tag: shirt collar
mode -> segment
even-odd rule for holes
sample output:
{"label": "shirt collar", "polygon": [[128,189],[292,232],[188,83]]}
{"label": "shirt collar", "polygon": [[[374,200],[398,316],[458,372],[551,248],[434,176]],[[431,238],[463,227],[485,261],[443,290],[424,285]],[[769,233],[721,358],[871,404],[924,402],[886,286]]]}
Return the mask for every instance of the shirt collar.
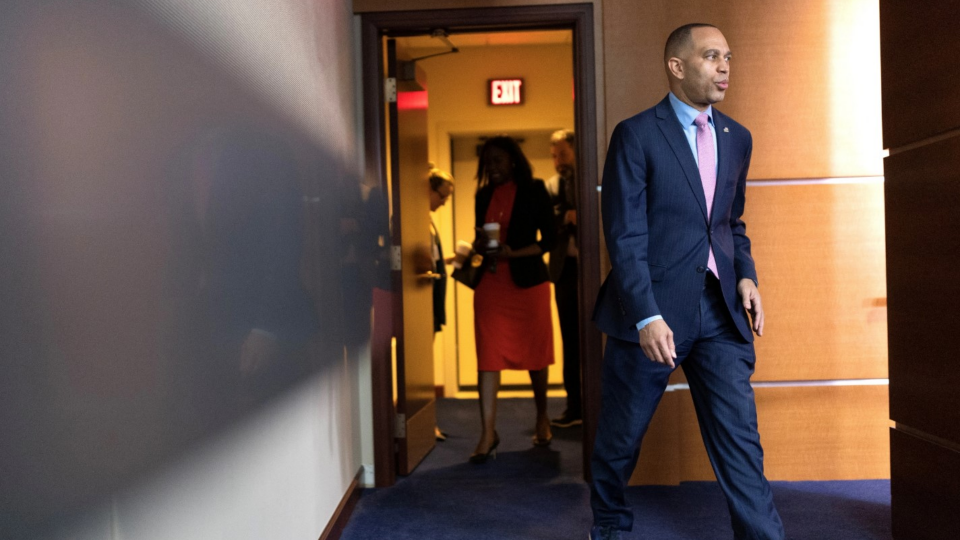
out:
{"label": "shirt collar", "polygon": [[[681,124],[685,129],[694,124],[694,121],[702,112],[683,102],[670,91],[669,96],[671,104],[676,115]],[[712,116],[712,106],[708,106],[706,112],[710,125],[714,124]]]}

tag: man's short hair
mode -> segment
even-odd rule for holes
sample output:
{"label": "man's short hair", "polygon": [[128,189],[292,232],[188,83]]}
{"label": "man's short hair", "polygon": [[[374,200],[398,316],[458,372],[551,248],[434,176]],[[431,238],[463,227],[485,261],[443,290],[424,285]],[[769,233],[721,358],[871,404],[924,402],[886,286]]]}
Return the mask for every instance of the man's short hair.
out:
{"label": "man's short hair", "polygon": [[556,131],[551,135],[550,142],[552,144],[556,144],[562,141],[566,141],[571,147],[575,147],[575,135],[574,131],[566,129],[561,129]]}
{"label": "man's short hair", "polygon": [[692,42],[692,32],[693,28],[706,27],[718,28],[716,26],[706,23],[688,23],[674,30],[667,39],[664,51],[664,61],[668,60],[673,57],[678,57],[685,47],[688,47]]}
{"label": "man's short hair", "polygon": [[433,191],[439,191],[442,186],[447,185],[453,186],[455,183],[453,177],[448,173],[432,166],[428,173],[428,180]]}

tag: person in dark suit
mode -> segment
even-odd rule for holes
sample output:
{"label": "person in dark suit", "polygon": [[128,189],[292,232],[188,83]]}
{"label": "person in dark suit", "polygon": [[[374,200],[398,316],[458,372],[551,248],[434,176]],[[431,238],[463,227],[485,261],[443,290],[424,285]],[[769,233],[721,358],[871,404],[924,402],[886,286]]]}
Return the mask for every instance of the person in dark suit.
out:
{"label": "person in dark suit", "polygon": [[[446,265],[453,262],[453,257],[445,258],[443,252],[439,231],[431,218],[430,228],[431,234],[431,244],[430,263],[433,268],[433,310],[434,332],[440,332],[446,323],[446,310],[447,274]],[[431,168],[428,173],[430,211],[435,212],[441,207],[445,205],[452,195],[455,187],[454,179],[450,174],[437,168]],[[435,439],[442,442],[447,440],[447,434],[435,425]]]}
{"label": "person in dark suit", "polygon": [[[433,285],[433,309],[434,331],[439,333],[446,322],[446,312],[445,308],[447,284],[447,277],[446,264],[450,264],[454,258],[444,258],[439,232],[435,224],[431,218],[431,251],[430,255],[431,265],[436,276]],[[428,173],[430,211],[435,212],[441,207],[445,205],[452,195],[455,187],[454,179],[446,172],[432,167]]]}
{"label": "person in dark suit", "polygon": [[557,174],[549,179],[546,184],[554,203],[557,231],[557,246],[550,252],[549,263],[550,278],[553,282],[563,347],[563,383],[567,395],[566,408],[560,416],[551,420],[551,425],[560,428],[566,428],[582,424],[581,377],[581,366],[579,348],[578,258],[579,254],[576,235],[577,227],[577,192],[578,188],[575,151],[575,134],[572,130],[562,129],[551,134],[551,154]]}
{"label": "person in dark suit", "polygon": [[731,514],[736,540],[784,539],[784,532],[764,471],[751,378],[755,362],[752,332],[762,336],[764,316],[750,244],[742,218],[747,174],[752,150],[750,131],[712,107],[723,99],[729,83],[731,52],[721,31],[709,24],[689,24],[676,29],[666,41],[665,64],[671,92],[658,105],[618,124],[612,136],[603,175],[602,218],[612,269],[600,290],[594,314],[596,325],[608,335],[602,375],[602,403],[592,462],[591,504],[594,518],[591,539],[619,539],[620,531],[632,529],[633,516],[624,499],[624,488],[637,460],[640,443],[673,370],[681,364],[687,377],[706,448]]}
{"label": "person in dark suit", "polygon": [[[484,463],[495,451],[500,440],[496,432],[496,402],[502,369],[516,369],[529,371],[535,398],[536,420],[533,445],[546,446],[552,438],[547,410],[548,368],[554,361],[549,278],[543,255],[554,247],[556,240],[553,206],[543,182],[533,178],[531,166],[516,141],[506,135],[487,139],[481,150],[477,174],[478,186],[475,203],[477,229],[482,231],[485,225],[498,224],[500,233],[494,240],[498,250],[494,262],[485,264],[486,269],[475,289],[474,306],[482,432],[476,449],[469,459],[473,463]],[[482,250],[491,244],[477,241]]]}
{"label": "person in dark suit", "polygon": [[179,180],[168,189],[170,252],[164,274],[163,354],[171,365],[171,385],[181,389],[174,407],[191,418],[212,418],[211,422],[224,422],[244,408],[275,394],[305,374],[310,367],[306,346],[319,328],[313,301],[300,280],[303,235],[303,204],[295,154],[285,138],[250,126],[229,126],[207,132],[178,155],[171,166],[173,177]]}

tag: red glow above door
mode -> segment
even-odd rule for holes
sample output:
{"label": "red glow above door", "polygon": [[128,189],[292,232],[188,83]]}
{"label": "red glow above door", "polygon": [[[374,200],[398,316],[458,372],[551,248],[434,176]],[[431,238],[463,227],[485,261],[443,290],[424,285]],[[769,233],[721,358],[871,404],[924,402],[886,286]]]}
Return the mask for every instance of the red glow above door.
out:
{"label": "red glow above door", "polygon": [[398,92],[398,110],[428,109],[428,91],[411,91],[409,92]]}

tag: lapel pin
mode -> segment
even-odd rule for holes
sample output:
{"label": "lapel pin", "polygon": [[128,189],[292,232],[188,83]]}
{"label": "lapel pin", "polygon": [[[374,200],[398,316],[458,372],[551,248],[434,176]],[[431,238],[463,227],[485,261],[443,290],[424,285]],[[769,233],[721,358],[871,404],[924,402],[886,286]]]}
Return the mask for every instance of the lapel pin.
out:
{"label": "lapel pin", "polygon": [[728,133],[729,133],[729,129],[728,127],[724,127],[723,132]]}

